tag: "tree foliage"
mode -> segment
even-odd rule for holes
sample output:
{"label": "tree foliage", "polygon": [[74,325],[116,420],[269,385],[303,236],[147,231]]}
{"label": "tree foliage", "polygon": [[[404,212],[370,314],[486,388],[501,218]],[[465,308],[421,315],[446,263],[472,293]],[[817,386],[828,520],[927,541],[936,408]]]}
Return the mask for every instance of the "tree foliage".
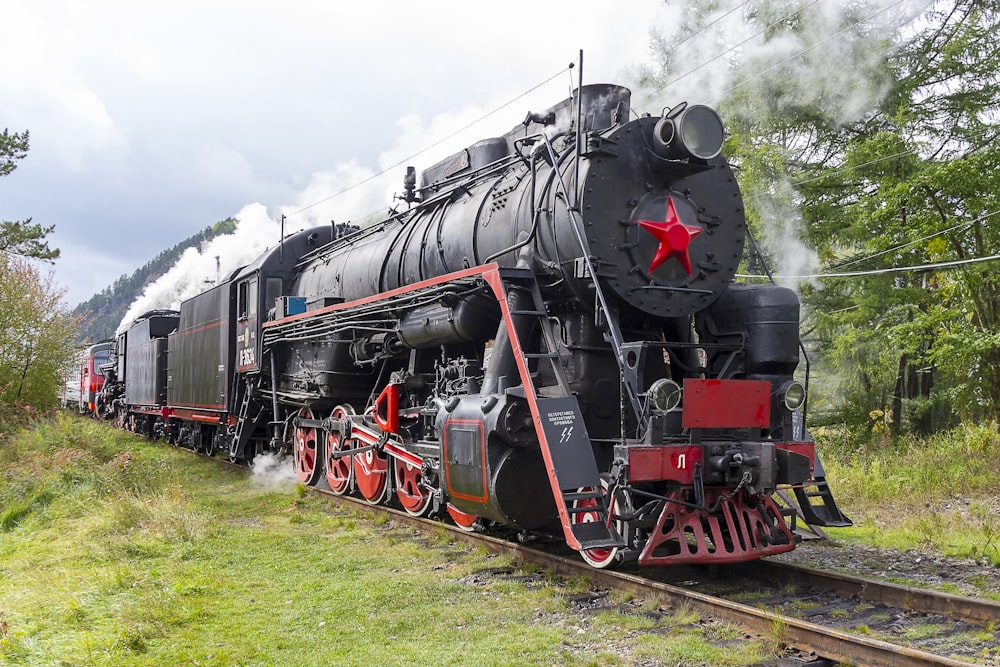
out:
{"label": "tree foliage", "polygon": [[[3,221],[0,225],[0,422],[12,417],[25,405],[43,409],[55,405],[63,384],[63,371],[71,363],[74,322],[61,302],[63,291],[55,287],[51,273],[43,276],[32,260],[53,260],[59,255],[58,250],[49,248],[44,239],[54,228],[33,224],[29,219],[21,222]],[[29,151],[29,132],[13,133],[6,129],[0,135],[0,176],[10,175]]]}
{"label": "tree foliage", "polygon": [[55,286],[52,275],[42,275],[37,267],[25,258],[0,253],[0,333],[0,421],[22,404],[29,404],[40,409],[54,407],[63,384],[62,372],[72,361],[75,322],[61,302],[63,291]]}
{"label": "tree foliage", "polygon": [[9,175],[17,166],[17,161],[24,158],[27,154],[29,146],[29,132],[17,133],[11,133],[7,127],[0,135],[0,177]]}
{"label": "tree foliage", "polygon": [[[893,414],[893,428],[928,432],[957,419],[1000,419],[1000,375],[990,371],[1000,363],[997,306],[1000,287],[991,258],[1000,253],[1000,235],[990,219],[1000,212],[1000,152],[995,145],[999,133],[993,111],[1000,100],[1000,59],[993,45],[1000,25],[1000,9],[995,2],[951,0],[935,2],[922,17],[924,27],[892,53],[886,64],[892,83],[888,93],[866,117],[823,138],[831,159],[792,165],[798,172],[814,179],[800,189],[812,243],[827,260],[827,272],[871,272],[869,275],[830,278],[809,296],[820,329],[834,343],[851,331],[860,331],[877,349],[878,355],[864,358],[861,368],[896,366],[883,385],[883,404],[864,406]],[[856,384],[862,373],[850,373],[841,346],[830,356]],[[929,267],[881,274],[874,271],[903,267]]]}
{"label": "tree foliage", "polygon": [[[879,15],[873,2],[846,3],[838,23],[819,31],[805,18],[813,3],[750,0],[742,17],[775,44],[793,39],[801,46],[796,55],[774,65],[736,56],[727,63],[734,82],[720,106],[729,128],[728,152],[738,167],[751,226],[780,273],[795,274],[787,259],[813,253],[815,278],[798,283],[809,316],[805,329],[822,373],[813,405],[860,427],[882,419],[894,432],[935,430],[958,420],[1000,420],[1000,280],[995,276],[1000,245],[1000,158],[996,109],[1000,100],[1000,54],[994,44],[1000,30],[1000,3],[996,0],[932,0],[918,17],[887,37],[869,29],[868,18]],[[674,42],[692,37],[720,13],[717,2],[706,2]],[[825,86],[830,71],[844,66],[822,62],[837,47],[855,64],[847,70],[852,80]],[[860,90],[868,95],[869,105],[860,108],[851,96]],[[872,53],[885,54],[877,61],[861,56]]]}
{"label": "tree foliage", "polygon": [[32,223],[32,218],[21,221],[0,221],[0,251],[47,261],[52,261],[58,258],[60,254],[59,249],[49,247],[45,237],[54,231],[54,226],[45,227],[36,223]]}
{"label": "tree foliage", "polygon": [[[45,227],[34,223],[29,219],[22,221],[0,221],[0,252],[10,253],[47,261],[55,260],[60,254],[58,249],[50,248],[45,240],[46,236],[54,230],[54,226]],[[0,177],[8,175],[16,169],[18,161],[26,157],[29,147],[29,132],[13,133],[6,127],[0,135]]]}

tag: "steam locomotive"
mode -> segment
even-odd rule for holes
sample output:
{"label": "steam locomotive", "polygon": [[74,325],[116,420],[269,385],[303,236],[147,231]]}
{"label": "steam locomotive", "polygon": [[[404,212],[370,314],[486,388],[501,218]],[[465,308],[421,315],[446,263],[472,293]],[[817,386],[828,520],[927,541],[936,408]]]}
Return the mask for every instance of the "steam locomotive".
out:
{"label": "steam locomotive", "polygon": [[[794,549],[794,505],[810,525],[850,525],[834,501],[804,423],[805,385],[794,377],[800,360],[799,303],[794,291],[770,284],[736,284],[733,279],[745,253],[747,229],[739,186],[721,151],[725,132],[718,114],[707,106],[681,104],[661,116],[630,119],[630,90],[605,84],[581,86],[572,97],[525,120],[503,136],[481,140],[417,175],[408,167],[400,209],[364,229],[334,224],[294,233],[216,286],[169,311],[150,312],[129,325],[117,338],[105,403],[109,414],[123,427],[248,463],[260,452],[290,453],[296,477],[307,485],[326,484],[334,494],[357,494],[371,504],[396,503],[412,515],[445,515],[467,531],[504,525],[532,535],[561,538],[597,569],[635,560],[641,565],[737,562]],[[794,491],[793,508],[777,504],[772,495],[785,488]]]}

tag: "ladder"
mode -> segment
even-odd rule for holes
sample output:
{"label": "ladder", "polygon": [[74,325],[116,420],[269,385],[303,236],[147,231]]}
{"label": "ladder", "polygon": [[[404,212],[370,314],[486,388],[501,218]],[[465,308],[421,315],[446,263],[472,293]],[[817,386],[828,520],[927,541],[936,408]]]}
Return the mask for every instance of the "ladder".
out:
{"label": "ladder", "polygon": [[[573,395],[559,356],[558,345],[536,278],[529,269],[500,269],[501,285],[494,285],[506,322],[512,349],[517,358],[524,394],[532,413],[538,438],[567,542],[573,548],[578,550],[607,549],[625,546],[625,542],[610,523],[609,512],[592,447],[582,416],[577,398]],[[542,397],[530,371],[529,363],[534,360],[550,363],[557,385],[546,389]],[[530,335],[537,326],[541,334],[541,351],[527,351],[520,337]],[[597,515],[597,521],[575,522],[573,518],[583,513]]]}
{"label": "ladder", "polygon": [[[234,436],[229,449],[230,459],[241,460],[245,458],[245,448],[254,432],[265,416],[266,410],[253,396],[249,386],[244,386],[244,390]],[[258,409],[254,416],[249,416],[255,403]]]}
{"label": "ladder", "polygon": [[[793,488],[798,505],[798,508],[807,524],[813,526],[836,527],[844,527],[853,525],[852,521],[841,512],[826,481],[825,472],[818,455],[814,455],[813,485],[817,490],[809,491],[799,487]],[[819,498],[822,504],[812,504],[813,498]]]}

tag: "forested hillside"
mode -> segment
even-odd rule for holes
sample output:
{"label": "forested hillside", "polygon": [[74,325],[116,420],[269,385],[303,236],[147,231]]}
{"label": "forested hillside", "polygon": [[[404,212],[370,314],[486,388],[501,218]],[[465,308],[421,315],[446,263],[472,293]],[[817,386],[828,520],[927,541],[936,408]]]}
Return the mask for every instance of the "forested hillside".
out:
{"label": "forested hillside", "polygon": [[138,269],[131,276],[121,275],[114,283],[75,308],[72,314],[79,317],[78,340],[81,343],[96,341],[111,337],[131,303],[142,293],[145,287],[168,271],[187,248],[196,247],[219,235],[233,233],[237,221],[231,217],[208,227],[171,248],[163,251],[153,259]]}

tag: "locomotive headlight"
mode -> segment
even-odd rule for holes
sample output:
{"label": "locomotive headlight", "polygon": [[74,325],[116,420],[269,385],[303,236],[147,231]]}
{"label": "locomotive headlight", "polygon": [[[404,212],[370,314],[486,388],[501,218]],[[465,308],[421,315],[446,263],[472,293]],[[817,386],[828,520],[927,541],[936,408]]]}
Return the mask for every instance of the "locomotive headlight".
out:
{"label": "locomotive headlight", "polygon": [[676,408],[679,404],[681,399],[682,393],[681,387],[675,382],[666,378],[661,378],[652,383],[647,392],[647,397],[650,411],[661,412],[666,413]]}
{"label": "locomotive headlight", "polygon": [[675,159],[690,157],[706,160],[713,158],[720,153],[725,137],[723,124],[718,114],[712,108],[702,105],[688,105],[683,103],[669,111],[657,122],[654,128],[653,144],[655,152],[663,157]]}
{"label": "locomotive headlight", "polygon": [[779,397],[786,408],[790,411],[794,411],[801,407],[805,399],[805,389],[803,385],[797,381],[790,381],[783,384],[779,390]]}

